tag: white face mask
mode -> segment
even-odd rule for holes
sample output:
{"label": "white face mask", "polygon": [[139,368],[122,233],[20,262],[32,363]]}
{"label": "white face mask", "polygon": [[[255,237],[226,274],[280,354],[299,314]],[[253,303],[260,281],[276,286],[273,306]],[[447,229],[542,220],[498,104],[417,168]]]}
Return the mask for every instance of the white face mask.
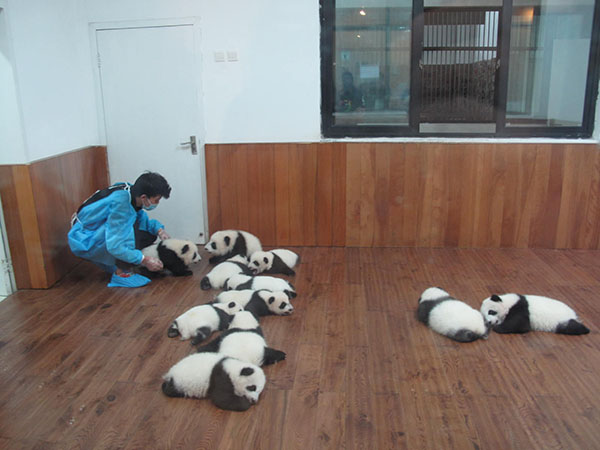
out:
{"label": "white face mask", "polygon": [[159,204],[155,204],[150,201],[149,200],[149,205],[146,205],[142,199],[142,206],[144,210],[149,211],[154,210],[158,205]]}

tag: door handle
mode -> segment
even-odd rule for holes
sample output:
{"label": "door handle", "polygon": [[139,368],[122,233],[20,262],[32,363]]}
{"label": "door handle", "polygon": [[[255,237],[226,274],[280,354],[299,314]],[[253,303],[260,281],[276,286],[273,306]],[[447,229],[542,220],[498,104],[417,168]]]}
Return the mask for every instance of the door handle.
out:
{"label": "door handle", "polygon": [[197,147],[196,140],[196,136],[190,136],[190,140],[186,142],[180,143],[180,145],[184,146],[188,145],[191,146],[191,153],[194,155],[198,154],[197,153]]}

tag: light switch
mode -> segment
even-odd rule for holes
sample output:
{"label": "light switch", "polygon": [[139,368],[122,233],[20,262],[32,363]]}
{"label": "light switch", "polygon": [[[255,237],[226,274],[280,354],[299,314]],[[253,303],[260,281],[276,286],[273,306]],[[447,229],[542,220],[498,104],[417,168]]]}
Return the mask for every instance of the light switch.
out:
{"label": "light switch", "polygon": [[225,52],[223,51],[215,51],[214,54],[214,58],[215,62],[225,62]]}
{"label": "light switch", "polygon": [[237,51],[233,50],[228,50],[227,53],[227,61],[232,62],[238,61],[238,55]]}

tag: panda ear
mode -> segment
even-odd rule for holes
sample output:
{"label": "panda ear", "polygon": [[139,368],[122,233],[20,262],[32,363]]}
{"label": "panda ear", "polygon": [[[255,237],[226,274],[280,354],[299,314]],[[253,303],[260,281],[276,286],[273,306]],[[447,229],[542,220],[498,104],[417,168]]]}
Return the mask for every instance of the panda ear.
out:
{"label": "panda ear", "polygon": [[181,254],[185,254],[190,248],[188,244],[186,244],[186,246],[185,244],[181,250]]}
{"label": "panda ear", "polygon": [[490,301],[491,300],[495,302],[502,302],[502,300],[498,295],[494,294],[490,297]]}
{"label": "panda ear", "polygon": [[268,264],[266,263],[268,263],[268,258],[266,257],[263,258],[264,263]]}
{"label": "panda ear", "polygon": [[228,305],[229,308],[234,308],[236,306],[235,302],[230,302]]}
{"label": "panda ear", "polygon": [[229,244],[231,240],[229,236],[225,236],[224,239],[225,244],[228,245],[229,245]]}
{"label": "panda ear", "polygon": [[268,300],[268,303],[271,304],[273,303],[275,299],[274,297],[270,297]]}
{"label": "panda ear", "polygon": [[241,376],[249,376],[253,374],[254,373],[254,369],[249,367],[245,367],[247,368],[243,368],[240,373]]}

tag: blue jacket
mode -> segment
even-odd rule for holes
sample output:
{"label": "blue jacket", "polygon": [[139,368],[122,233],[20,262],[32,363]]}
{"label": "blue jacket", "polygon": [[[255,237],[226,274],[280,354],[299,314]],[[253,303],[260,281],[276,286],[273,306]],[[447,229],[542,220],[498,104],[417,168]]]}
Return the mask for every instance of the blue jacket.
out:
{"label": "blue jacket", "polygon": [[136,210],[133,205],[129,189],[131,185],[127,184],[125,189],[115,191],[103,198],[85,206],[77,213],[72,226],[68,234],[68,242],[73,253],[77,256],[108,266],[114,265],[117,259],[132,264],[140,264],[143,258],[142,252],[135,248],[135,241],[134,224],[139,220],[139,229],[156,235],[159,229],[164,228],[163,224],[156,220],[149,219],[144,209]]}

